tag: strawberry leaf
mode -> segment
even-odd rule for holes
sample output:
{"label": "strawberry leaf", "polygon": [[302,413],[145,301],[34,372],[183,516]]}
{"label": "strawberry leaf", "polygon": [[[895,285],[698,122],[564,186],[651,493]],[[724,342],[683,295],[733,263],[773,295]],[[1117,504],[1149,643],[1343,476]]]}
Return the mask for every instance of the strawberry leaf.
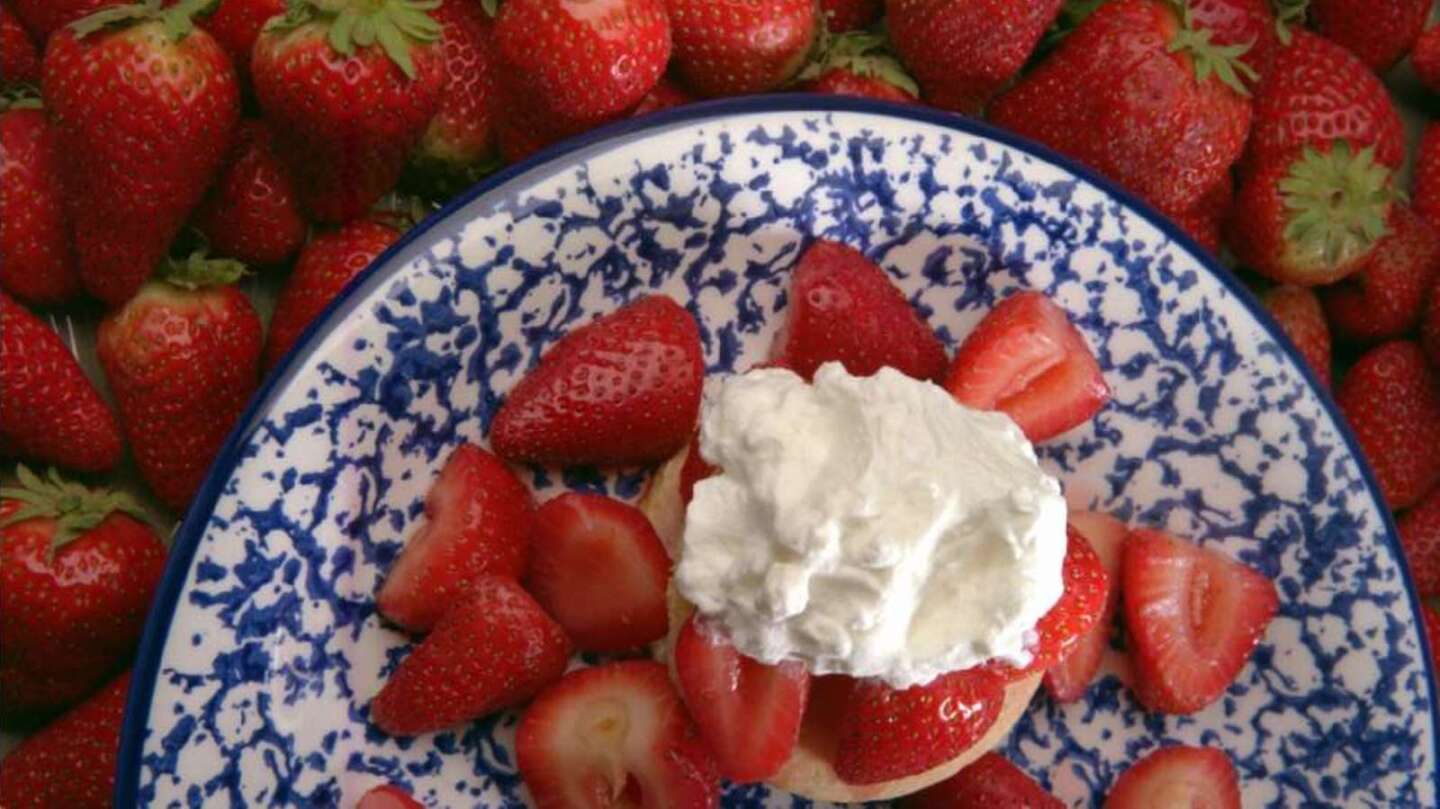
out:
{"label": "strawberry leaf", "polygon": [[147,515],[139,503],[127,493],[109,490],[92,490],[80,484],[65,480],[55,469],[51,468],[45,479],[21,464],[16,471],[18,486],[0,488],[0,498],[19,502],[22,506],[0,522],[2,528],[33,519],[53,519],[56,524],[50,547],[51,554],[95,527],[112,513],[125,513],[143,522],[147,522]]}
{"label": "strawberry leaf", "polygon": [[161,279],[175,286],[191,290],[203,287],[235,283],[246,274],[247,268],[241,261],[230,259],[209,257],[206,249],[202,247],[193,251],[183,259],[168,257],[159,274]]}
{"label": "strawberry leaf", "polygon": [[1243,60],[1243,56],[1249,51],[1253,43],[1222,46],[1210,42],[1212,33],[1209,29],[1195,26],[1188,2],[1181,2],[1181,24],[1166,49],[1171,53],[1187,52],[1191,58],[1197,82],[1203,84],[1212,74],[1229,88],[1243,96],[1249,96],[1247,81],[1252,83],[1258,80],[1258,73]]}
{"label": "strawberry leaf", "polygon": [[1290,250],[1299,258],[1332,266],[1348,262],[1362,255],[1387,233],[1390,205],[1401,197],[1392,184],[1390,168],[1375,162],[1373,145],[1354,153],[1348,141],[1336,140],[1326,152],[1307,146],[1278,187],[1289,215],[1283,234]]}
{"label": "strawberry leaf", "polygon": [[291,4],[284,18],[274,19],[267,25],[267,30],[293,28],[310,21],[320,20],[328,24],[327,41],[336,52],[348,57],[354,55],[357,47],[364,48],[378,45],[390,60],[410,79],[416,77],[411,51],[415,45],[437,41],[443,29],[428,13],[439,7],[441,0],[290,0]]}

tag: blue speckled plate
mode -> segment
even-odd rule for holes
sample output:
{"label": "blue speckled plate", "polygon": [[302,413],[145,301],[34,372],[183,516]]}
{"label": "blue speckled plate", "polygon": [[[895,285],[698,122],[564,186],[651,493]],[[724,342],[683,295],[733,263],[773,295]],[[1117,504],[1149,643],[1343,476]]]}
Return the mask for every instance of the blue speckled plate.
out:
{"label": "blue speckled plate", "polygon": [[[1060,708],[1041,696],[1013,732],[1006,753],[1073,806],[1093,806],[1125,765],[1161,743],[1220,746],[1237,762],[1247,806],[1436,806],[1436,714],[1414,599],[1387,516],[1334,408],[1242,287],[1142,205],[1065,161],[958,116],[860,101],[786,96],[698,105],[615,126],[503,172],[414,232],[350,288],[267,387],[227,447],[182,528],[142,646],[127,717],[116,806],[347,806],[378,781],[400,782],[430,807],[511,807],[527,803],[512,757],[513,712],[414,741],[390,740],[367,723],[367,704],[406,649],[406,639],[380,624],[372,596],[418,514],[425,489],[452,445],[481,440],[499,398],[559,335],[634,296],[660,291],[686,304],[699,320],[712,373],[745,366],[764,355],[784,309],[787,271],[809,239],[820,235],[854,244],[883,265],[949,344],[958,342],[999,297],[1017,288],[1040,288],[1070,312],[1096,350],[1116,395],[1095,421],[1041,447],[1043,461],[1065,481],[1070,502],[1169,529],[1229,552],[1276,578],[1283,606],[1254,657],[1222,700],[1191,718],[1145,715],[1112,672],[1080,703]],[[542,497],[566,486],[636,496],[644,476],[529,473]],[[757,786],[729,790],[726,805],[781,807],[807,804]]]}

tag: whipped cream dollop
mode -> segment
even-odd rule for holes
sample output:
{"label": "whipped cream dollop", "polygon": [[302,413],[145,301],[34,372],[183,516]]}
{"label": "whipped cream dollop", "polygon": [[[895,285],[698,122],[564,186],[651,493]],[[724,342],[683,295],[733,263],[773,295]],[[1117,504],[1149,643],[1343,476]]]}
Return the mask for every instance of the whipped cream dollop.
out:
{"label": "whipped cream dollop", "polygon": [[893,687],[905,688],[993,659],[1025,666],[1035,624],[1061,597],[1067,509],[1057,480],[1040,469],[1032,446],[1008,416],[965,408],[939,387],[887,368],[870,377],[853,377],[837,362],[820,367],[811,385],[787,369],[764,369],[708,381],[702,408],[700,453],[722,471],[696,484],[687,512],[675,585],[701,613],[721,622],[739,651],[767,663],[798,658],[814,673],[880,678]]}

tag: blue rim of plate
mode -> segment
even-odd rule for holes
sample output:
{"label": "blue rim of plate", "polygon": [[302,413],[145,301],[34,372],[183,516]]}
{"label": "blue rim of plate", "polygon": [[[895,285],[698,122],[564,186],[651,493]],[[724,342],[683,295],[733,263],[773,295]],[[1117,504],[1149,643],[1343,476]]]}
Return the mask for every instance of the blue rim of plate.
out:
{"label": "blue rim of plate", "polygon": [[[977,119],[925,106],[835,95],[788,93],[703,101],[618,121],[551,146],[484,179],[415,226],[352,280],[310,325],[259,388],[222,447],[174,535],[167,562],[148,615],[134,665],[121,732],[113,806],[123,809],[137,805],[141,758],[160,660],[184,583],[215,506],[241,458],[241,453],[279,393],[284,391],[304,357],[337,325],[407,263],[394,259],[459,210],[482,197],[504,189],[518,179],[541,180],[539,170],[549,166],[552,174],[574,165],[562,158],[686,123],[734,115],[761,113],[864,113],[923,123],[991,140],[1057,166],[1118,200],[1192,255],[1251,313],[1294,363],[1335,424],[1348,452],[1356,458],[1368,491],[1381,511],[1386,541],[1401,570],[1412,613],[1421,624],[1421,603],[1398,537],[1398,530],[1375,476],[1354,435],[1331,396],[1296,347],[1244,283],[1165,216],[1132,193],[1057,151]],[[1424,666],[1432,681],[1431,714],[1435,745],[1431,758],[1436,786],[1440,793],[1440,700],[1434,699],[1437,675],[1426,631],[1418,631]]]}

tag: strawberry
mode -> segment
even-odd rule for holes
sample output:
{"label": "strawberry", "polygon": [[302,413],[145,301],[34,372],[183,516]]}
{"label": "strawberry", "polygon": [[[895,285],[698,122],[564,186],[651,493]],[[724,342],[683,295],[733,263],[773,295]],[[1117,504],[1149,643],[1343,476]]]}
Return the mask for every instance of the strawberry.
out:
{"label": "strawberry", "polygon": [[692,439],[680,471],[679,490],[682,502],[687,506],[693,497],[694,487],[699,481],[716,474],[719,470],[707,462],[700,453],[698,432]]}
{"label": "strawberry", "polygon": [[60,187],[58,158],[53,130],[41,109],[18,106],[29,102],[17,102],[17,106],[0,111],[0,287],[26,302],[41,305],[59,304],[75,296],[80,291],[80,282],[63,213],[63,194]]}
{"label": "strawberry", "polygon": [[1348,141],[1355,150],[1373,145],[1376,163],[1393,168],[1399,167],[1404,158],[1404,140],[1399,114],[1385,87],[1370,69],[1344,48],[1308,31],[1297,29],[1292,31],[1290,43],[1276,54],[1274,66],[1255,90],[1253,125],[1244,162],[1249,165],[1261,165],[1277,159],[1290,157],[1299,146],[1326,147],[1339,138]]}
{"label": "strawberry", "polygon": [[1434,450],[1440,446],[1440,375],[1429,368],[1422,349],[1414,342],[1399,340],[1385,343],[1367,352],[1353,365],[1340,384],[1336,399],[1378,481],[1388,505],[1398,511],[1418,502],[1431,487],[1440,481],[1440,454]]}
{"label": "strawberry", "polygon": [[1412,192],[1413,210],[1433,228],[1440,229],[1440,124],[1431,124],[1425,126],[1416,151]]}
{"label": "strawberry", "polygon": [[1430,603],[1422,602],[1420,606],[1420,612],[1425,634],[1429,647],[1431,661],[1436,670],[1440,670],[1440,615]]}
{"label": "strawberry", "polygon": [[1245,83],[1254,73],[1241,59],[1245,46],[1213,44],[1213,34],[1163,0],[1121,0],[1101,5],[1041,63],[991,104],[990,117],[996,124],[1039,141],[1089,165],[1124,186],[1172,218],[1183,216],[1217,186],[1242,153],[1251,118]]}
{"label": "strawberry", "polygon": [[869,29],[883,14],[883,0],[820,0],[819,4],[826,30],[832,33],[841,33]]}
{"label": "strawberry", "polygon": [[10,0],[5,4],[10,7],[38,43],[44,45],[55,32],[101,9],[122,5],[125,0]]}
{"label": "strawberry", "polygon": [[1305,147],[1286,157],[1252,165],[1244,176],[1227,223],[1228,243],[1241,262],[1274,281],[1310,286],[1335,282],[1361,269],[1389,228],[1387,224],[1396,196],[1390,169],[1376,161],[1373,146],[1356,151],[1348,141],[1338,140],[1326,147]]}
{"label": "strawberry", "polygon": [[6,455],[17,455],[84,472],[106,472],[118,463],[124,450],[116,420],[59,335],[15,301],[0,292],[0,400],[0,452]]}
{"label": "strawberry", "polygon": [[690,314],[669,298],[652,295],[635,301],[568,334],[542,355],[539,362],[512,390],[490,423],[492,447],[507,460],[554,465],[618,465],[655,463],[677,452],[691,438],[696,425],[704,372],[698,328]]}
{"label": "strawberry", "polygon": [[196,23],[209,32],[228,54],[238,74],[243,77],[248,76],[250,71],[250,60],[254,45],[265,25],[273,18],[285,14],[287,9],[286,0],[220,0],[211,13],[200,18]]}
{"label": "strawberry", "polygon": [[777,773],[790,757],[797,743],[807,700],[810,677],[803,663],[791,660],[771,666],[742,655],[719,630],[692,614],[678,635],[673,652],[676,679],[685,702],[725,779],[740,783],[764,781]]}
{"label": "strawberry", "polygon": [[429,6],[419,0],[332,1],[306,0],[294,3],[285,17],[266,25],[252,52],[251,76],[257,98],[275,137],[276,151],[294,178],[304,208],[316,222],[339,223],[357,218],[397,184],[409,156],[440,107],[445,78],[440,26],[424,9]]}
{"label": "strawberry", "polygon": [[[493,28],[493,46],[502,101],[502,145],[511,160],[540,147],[621,117],[641,102],[662,76],[671,53],[671,32],[662,0],[614,0],[577,4],[562,0],[508,0],[501,7]],[[517,135],[524,135],[525,145],[519,147]]]}
{"label": "strawberry", "polygon": [[811,61],[797,77],[802,89],[812,92],[857,96],[908,103],[918,100],[919,88],[897,59],[886,50],[886,38],[880,34],[855,32],[828,38],[822,53]]}
{"label": "strawberry", "polygon": [[1244,46],[1248,49],[1239,57],[1262,78],[1272,67],[1281,44],[1275,15],[1271,7],[1271,0],[1188,0],[1187,7],[1196,25],[1212,32],[1212,43],[1222,46]]}
{"label": "strawberry", "polygon": [[428,632],[463,592],[481,575],[494,575],[518,579],[526,569],[535,514],[530,492],[508,467],[492,454],[468,442],[455,448],[425,498],[425,520],[411,536],[390,569],[377,598],[379,609],[389,620],[413,632]]}
{"label": "strawberry", "polygon": [[855,680],[838,724],[839,741],[833,766],[837,775],[847,784],[868,784],[898,779],[924,771],[954,758],[977,742],[995,722],[1005,698],[1003,679],[984,667],[948,673],[924,685],[897,690],[878,680]]}
{"label": "strawberry", "polygon": [[1237,774],[1225,753],[1215,748],[1174,746],[1155,750],[1123,772],[1116,781],[1105,801],[1105,809],[1154,809],[1158,807],[1190,807],[1194,809],[1240,809],[1241,801]]}
{"label": "strawberry", "polygon": [[738,95],[765,92],[780,88],[800,71],[820,31],[821,19],[813,0],[665,0],[674,37],[674,67],[685,86],[703,96]]}
{"label": "strawberry", "polygon": [[936,380],[943,374],[947,360],[944,345],[882,269],[852,247],[819,239],[806,250],[792,272],[787,318],[773,344],[770,356],[808,380],[824,362],[839,361],[852,375],[869,376],[887,366],[918,379]]}
{"label": "strawberry", "polygon": [[969,113],[978,113],[995,93],[1016,76],[1063,5],[1063,0],[886,0],[888,34],[905,65],[920,82],[926,102],[942,108]]}
{"label": "strawberry", "polygon": [[372,219],[358,219],[335,230],[321,233],[301,249],[299,256],[277,299],[265,347],[264,367],[272,370],[298,340],[304,331],[351,281],[403,235],[396,228]]}
{"label": "strawberry", "polygon": [[574,671],[540,694],[525,712],[516,734],[517,767],[539,809],[570,809],[574,807],[624,806],[639,809],[712,809],[719,805],[720,784],[715,766],[662,665],[650,660],[633,660]]}
{"label": "strawberry", "polygon": [[442,29],[441,44],[446,76],[446,82],[438,110],[421,139],[412,159],[421,175],[441,181],[447,190],[459,191],[475,182],[496,166],[497,154],[495,119],[498,105],[496,72],[492,64],[491,22],[477,0],[444,0],[431,14]]}
{"label": "strawberry", "polygon": [[225,159],[240,112],[238,81],[225,53],[208,33],[192,27],[189,15],[201,0],[191,0],[161,11],[157,1],[107,9],[53,35],[47,48],[43,68],[43,94],[56,135],[61,180],[81,279],[87,290],[113,307],[132,297],[161,261]]}
{"label": "strawberry", "polygon": [[273,151],[271,133],[261,120],[246,120],[239,125],[235,142],[225,168],[196,213],[194,224],[204,234],[215,253],[258,265],[276,264],[289,258],[304,242],[308,226],[301,212],[294,185]]}
{"label": "strawberry", "polygon": [[1154,530],[1136,529],[1126,540],[1122,562],[1123,600],[1131,654],[1136,666],[1136,697],[1151,711],[1186,714],[1198,711],[1218,698],[1235,678],[1264,634],[1279,605],[1274,583],[1260,573],[1223,554]]}
{"label": "strawberry", "polygon": [[1172,216],[1174,222],[1211,254],[1218,255],[1220,247],[1222,226],[1234,199],[1234,183],[1228,172],[1211,190],[1206,192],[1190,209],[1180,214]]}
{"label": "strawberry", "polygon": [[1325,388],[1329,388],[1332,380],[1331,367],[1332,350],[1331,336],[1319,299],[1311,288],[1292,285],[1282,285],[1271,289],[1261,295],[1261,302],[1278,323],[1285,335],[1293,342],[1305,361]]}
{"label": "strawberry", "polygon": [[1378,3],[1373,0],[1308,0],[1310,22],[1319,34],[1345,47],[1376,72],[1384,73],[1410,51],[1430,15],[1434,0],[1388,0]]}
{"label": "strawberry", "polygon": [[1001,755],[994,753],[986,753],[950,778],[904,799],[902,805],[908,809],[1064,809],[1065,804],[1047,792],[1033,779]]}
{"label": "strawberry", "polygon": [[[1070,702],[1083,697],[1100,666],[1105,651],[1109,648],[1113,619],[1119,601],[1120,563],[1128,530],[1124,523],[1113,517],[1096,512],[1072,512],[1069,517],[1070,526],[1086,539],[1105,572],[1108,584],[1098,618],[1090,628],[1078,637],[1070,651],[1056,655],[1058,661],[1045,672],[1044,684],[1056,702]],[[1067,586],[1067,597],[1074,600]]]}
{"label": "strawberry", "polygon": [[38,83],[40,75],[40,54],[26,29],[6,5],[0,5],[0,84],[17,83]]}
{"label": "strawberry", "polygon": [[355,806],[355,809],[424,809],[423,805],[414,799],[410,794],[399,787],[389,784],[385,784],[373,788],[366,792]]}
{"label": "strawberry", "polygon": [[1440,486],[1437,486],[1417,504],[1398,518],[1398,531],[1416,588],[1422,597],[1440,596]]}
{"label": "strawberry", "polygon": [[632,116],[638,116],[689,103],[695,100],[688,93],[673,82],[668,77],[662,76],[658,82],[632,111]]}
{"label": "strawberry", "polygon": [[1033,443],[1046,440],[1087,421],[1103,407],[1110,394],[1098,363],[1068,315],[1040,292],[1026,291],[1013,294],[991,310],[960,346],[942,385],[961,403],[981,410],[998,410],[1010,416]]}
{"label": "strawberry", "polygon": [[902,103],[913,103],[917,101],[917,97],[893,82],[841,68],[827,71],[802,86],[806,91],[826,94],[855,96]]}
{"label": "strawberry", "polygon": [[670,558],[647,517],[636,507],[601,495],[569,493],[548,501],[536,512],[532,556],[525,586],[582,651],[618,652],[656,641],[665,635],[668,623],[666,592],[670,576]]}
{"label": "strawberry", "polygon": [[43,480],[22,466],[18,472],[18,486],[0,488],[0,640],[0,689],[4,694],[0,715],[6,725],[23,724],[47,717],[80,701],[102,683],[133,653],[164,564],[166,548],[144,521],[144,513],[134,500],[120,493],[89,489],[63,480],[53,471]]}
{"label": "strawberry", "polygon": [[433,626],[433,630],[401,663],[370,705],[371,720],[386,733],[397,736],[411,736],[455,726],[525,701],[563,674],[572,648],[563,631],[513,579],[486,575],[474,579],[467,594]]}
{"label": "strawberry", "polygon": [[1440,369],[1440,278],[1437,278],[1430,292],[1427,307],[1423,315],[1420,333],[1422,345],[1434,368]]}
{"label": "strawberry", "polygon": [[0,768],[0,805],[10,809],[106,809],[112,806],[122,722],[131,675],[127,672],[112,681],[92,697],[9,752]]}
{"label": "strawberry", "polygon": [[[99,359],[118,406],[125,436],[133,451],[140,474],[161,501],[176,511],[184,508],[201,483],[213,459],[257,387],[261,344],[261,321],[249,299],[232,284],[185,288],[162,281],[151,281],[123,307],[107,316],[100,324],[97,338]],[[186,270],[171,270],[170,277],[185,284],[200,274],[194,261]],[[232,279],[239,273],[232,267],[214,270],[216,280]]]}
{"label": "strawberry", "polygon": [[1419,321],[1429,291],[1440,268],[1440,234],[1405,205],[1394,205],[1390,216],[1388,233],[1377,242],[1376,246],[1359,270],[1337,285],[1323,289],[1321,293],[1326,315],[1339,335],[1356,341],[1375,341],[1399,336],[1412,330]]}
{"label": "strawberry", "polygon": [[1440,25],[1435,25],[1424,30],[1416,40],[1409,57],[1415,74],[1423,86],[1432,93],[1440,92]]}

